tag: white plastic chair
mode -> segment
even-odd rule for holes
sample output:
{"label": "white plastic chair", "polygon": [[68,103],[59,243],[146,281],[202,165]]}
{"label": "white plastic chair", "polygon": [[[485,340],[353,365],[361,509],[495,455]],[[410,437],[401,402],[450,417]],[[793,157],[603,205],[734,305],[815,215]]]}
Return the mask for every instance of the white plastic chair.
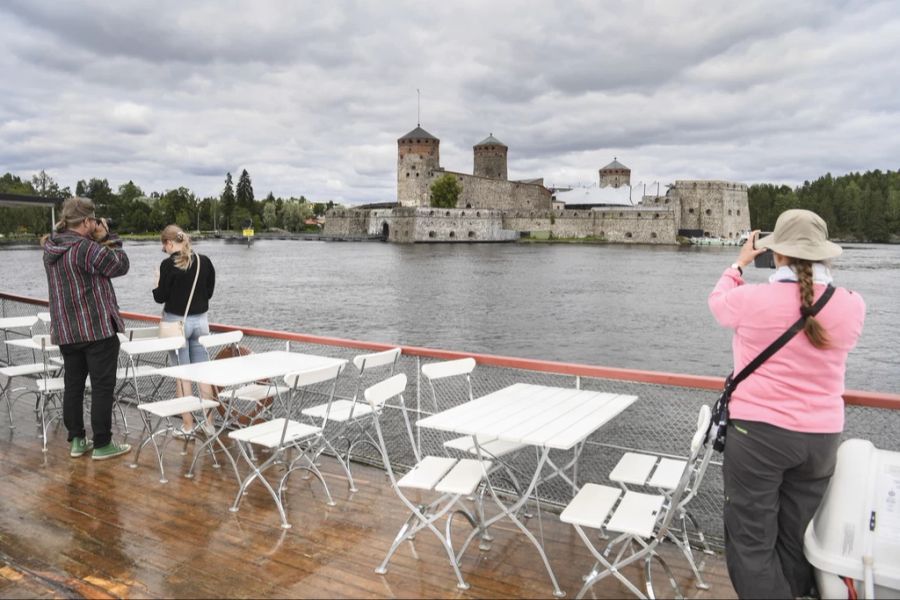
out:
{"label": "white plastic chair", "polygon": [[[168,337],[164,338],[149,338],[130,341],[123,341],[120,346],[120,352],[126,356],[126,366],[121,368],[117,369],[117,379],[123,381],[116,390],[115,403],[119,410],[123,420],[124,431],[128,433],[128,426],[124,411],[121,405],[122,391],[126,385],[130,385],[134,393],[135,402],[139,405],[143,403],[139,388],[139,379],[155,376],[158,370],[155,366],[141,364],[141,360],[147,355],[164,353],[166,365],[169,360],[168,353],[175,351],[185,346],[186,340],[182,337]],[[159,378],[149,396],[155,400],[163,380]]]}
{"label": "white plastic chair", "polygon": [[[265,401],[273,399],[276,393],[275,385],[271,383],[251,383],[229,391],[227,395],[227,400],[231,401],[235,400],[249,404],[255,409],[251,415],[248,411],[237,411],[243,416],[256,419],[260,417],[260,410],[266,407]],[[237,330],[223,333],[212,334],[200,337],[197,341],[208,350],[224,347],[232,347],[235,357],[240,355],[240,343],[243,338],[243,331]]]}
{"label": "white plastic chair", "polygon": [[[34,327],[38,320],[38,316],[34,315],[29,316],[11,317],[6,317],[0,318],[0,330],[3,334],[4,342],[9,339],[9,334],[14,334],[24,337],[32,337],[34,333]],[[5,366],[12,366],[12,362],[9,345],[4,343],[6,353]],[[20,332],[26,329],[27,333]],[[38,362],[35,356],[34,362]]]}
{"label": "white plastic chair", "polygon": [[[688,460],[671,458],[640,453],[626,452],[610,473],[609,480],[619,484],[623,491],[628,491],[630,486],[638,486],[652,488],[669,497],[677,487],[681,475],[688,466]],[[703,579],[694,557],[689,535],[689,525],[694,529],[704,554],[713,554],[697,521],[686,507],[696,495],[701,485],[707,469],[710,458],[710,454],[702,454],[690,466],[691,475],[686,492],[677,507],[678,513],[676,517],[680,523],[681,539],[673,529],[668,532],[669,539],[677,545],[687,560],[694,574],[696,588],[709,590],[709,586]],[[698,428],[709,421],[709,406],[702,406],[698,415]]]}
{"label": "white plastic chair", "polygon": [[365,381],[371,382],[372,375],[379,376],[388,371],[387,376],[393,375],[395,367],[401,353],[400,347],[381,352],[358,355],[352,359],[358,373],[354,393],[350,400],[344,399],[336,400],[330,403],[324,403],[305,409],[302,414],[322,424],[329,422],[337,424],[335,432],[324,432],[332,448],[338,448],[342,440],[347,447],[341,462],[347,476],[349,489],[353,492],[357,491],[350,469],[353,448],[361,444],[368,445],[380,453],[379,445],[374,436],[372,426],[373,412],[368,403],[358,397]]}
{"label": "white plastic chair", "polygon": [[[282,405],[284,416],[246,427],[229,433],[229,438],[236,441],[241,454],[251,469],[251,473],[240,482],[240,487],[230,511],[237,512],[248,485],[258,479],[272,496],[280,515],[282,528],[290,528],[284,505],[284,494],[289,475],[294,471],[300,469],[306,470],[315,476],[322,484],[330,506],[334,505],[327,483],[315,463],[322,437],[322,427],[299,422],[294,415],[299,416],[304,394],[309,392],[312,387],[330,383],[329,399],[333,399],[337,379],[344,367],[344,363],[286,376],[283,381],[291,388],[290,394],[276,394]],[[285,462],[283,458],[292,448],[298,455],[287,463],[287,469],[279,483],[277,492],[264,476],[264,472],[273,464]],[[257,445],[269,450],[271,454],[267,460],[258,465],[248,452],[249,445]]]}
{"label": "white plastic chair", "polygon": [[[365,390],[364,395],[369,404],[380,451],[393,489],[401,501],[410,510],[410,515],[398,532],[381,565],[375,569],[375,573],[386,574],[389,561],[403,542],[408,541],[412,544],[417,533],[426,528],[438,538],[444,548],[457,580],[457,586],[460,590],[469,588],[459,569],[460,558],[474,537],[479,534],[484,538],[486,533],[481,524],[461,503],[461,499],[473,495],[484,479],[484,473],[492,467],[489,461],[482,462],[475,459],[459,459],[436,456],[420,456],[411,428],[403,395],[407,381],[405,374],[398,374]],[[393,470],[380,421],[387,402],[394,398],[398,399],[410,445],[417,462],[411,470],[398,479]],[[453,549],[451,534],[452,518],[457,513],[462,514],[474,530],[456,554]],[[427,504],[415,503],[405,495],[407,490],[414,490],[437,493],[439,497]],[[446,516],[446,530],[443,535],[435,525],[437,521]]]}
{"label": "white plastic chair", "polygon": [[[576,598],[581,598],[598,581],[612,574],[639,598],[655,598],[651,576],[651,564],[654,557],[662,565],[677,596],[682,597],[679,587],[668,565],[656,551],[657,546],[668,537],[671,525],[691,496],[687,492],[694,473],[695,462],[708,463],[712,450],[711,444],[703,445],[709,422],[709,408],[705,406],[700,411],[697,428],[692,439],[689,458],[683,467],[676,487],[668,494],[648,494],[597,484],[585,484],[560,515],[560,521],[572,524],[596,561]],[[584,528],[591,528],[621,533],[602,553],[596,549]],[[625,577],[621,569],[637,561],[644,561],[644,592]],[[621,546],[612,561],[606,558],[616,545]]]}
{"label": "white plastic chair", "polygon": [[[131,468],[137,468],[141,450],[149,443],[152,443],[157,457],[160,474],[160,483],[167,483],[163,460],[163,454],[170,438],[169,433],[174,431],[177,426],[180,430],[180,421],[173,423],[171,418],[187,413],[194,413],[202,418],[205,411],[218,407],[219,403],[213,400],[199,398],[195,396],[185,396],[171,399],[139,404],[137,407],[140,412],[144,425],[146,436],[138,446],[131,464]],[[157,436],[166,436],[161,446],[157,441]],[[236,465],[232,458],[231,462],[237,477],[238,473]],[[230,459],[227,449],[220,443],[221,447]],[[214,461],[216,455],[211,451]],[[154,425],[153,416],[157,419]]]}
{"label": "white plastic chair", "polygon": [[[37,352],[32,353],[34,362],[25,364],[13,365],[9,356],[9,344],[4,344],[7,348],[7,363],[0,370],[0,376],[4,377],[6,382],[0,382],[0,396],[6,402],[10,429],[15,429],[12,407],[17,398],[12,395],[16,392],[24,392],[29,389],[24,386],[13,388],[13,377],[29,377],[36,378],[44,373],[46,367],[44,361],[37,362]],[[24,317],[0,319],[0,322],[5,322],[6,326],[0,327],[4,332],[21,327],[32,331],[34,324],[38,321],[38,317]]]}
{"label": "white plastic chair", "polygon": [[[43,452],[47,452],[47,430],[53,421],[61,419],[62,415],[62,400],[61,395],[66,387],[64,377],[59,374],[60,368],[58,364],[53,361],[53,355],[59,351],[59,347],[52,344],[49,334],[40,334],[32,337],[33,342],[42,361],[42,368],[35,382],[36,406],[37,417],[40,422]],[[86,377],[85,390],[90,389],[90,377]]]}

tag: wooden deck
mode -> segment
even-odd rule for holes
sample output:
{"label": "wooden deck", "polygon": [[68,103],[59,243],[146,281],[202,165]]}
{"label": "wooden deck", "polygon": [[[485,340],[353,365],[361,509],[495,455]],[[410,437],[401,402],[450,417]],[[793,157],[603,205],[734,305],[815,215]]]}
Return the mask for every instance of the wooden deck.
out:
{"label": "wooden deck", "polygon": [[[4,408],[0,417],[0,597],[402,597],[461,598],[552,597],[550,582],[533,547],[506,522],[491,530],[496,538],[489,552],[480,552],[475,544],[462,559],[461,570],[472,588],[460,592],[441,548],[429,533],[421,533],[416,540],[417,561],[408,544],[399,550],[384,577],[373,573],[406,515],[381,470],[355,465],[360,491],[351,495],[331,458],[323,461],[336,506],[328,508],[318,482],[295,477],[290,485],[288,514],[294,528],[281,530],[276,509],[262,486],[252,484],[239,513],[227,511],[237,488],[230,468],[213,469],[208,459],[192,481],[181,477],[191,457],[179,455],[182,443],[169,444],[167,460],[169,484],[160,484],[153,451],[142,453],[140,468],[128,469],[131,456],[102,462],[69,458],[64,427],[54,427],[48,453],[42,454],[27,396],[16,405],[16,430],[8,430]],[[546,547],[562,588],[573,598],[592,561],[572,528],[544,510],[542,521]],[[663,550],[687,598],[735,598],[720,556],[706,558],[703,571],[712,590],[697,590],[684,559],[667,546]],[[606,579],[595,586],[588,597],[617,598],[631,595],[618,581]],[[661,597],[673,597],[661,576],[656,588]],[[642,579],[637,567],[624,571],[634,582]],[[537,534],[540,525],[536,516],[529,521],[529,528]]]}

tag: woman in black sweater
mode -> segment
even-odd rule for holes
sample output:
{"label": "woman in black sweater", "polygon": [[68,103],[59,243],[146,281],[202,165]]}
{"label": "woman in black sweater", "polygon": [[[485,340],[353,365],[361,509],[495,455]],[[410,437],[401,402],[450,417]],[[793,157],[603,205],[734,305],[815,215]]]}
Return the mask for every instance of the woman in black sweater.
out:
{"label": "woman in black sweater", "polygon": [[[157,285],[153,292],[155,302],[164,304],[163,321],[184,321],[186,346],[178,351],[178,365],[209,361],[208,351],[199,342],[199,338],[210,333],[207,313],[209,300],[213,295],[215,284],[215,269],[209,258],[193,252],[189,236],[179,227],[173,224],[166,227],[161,233],[162,250],[170,256],[161,262],[158,270]],[[190,382],[178,380],[176,385],[179,397],[192,395]],[[194,428],[192,414],[183,414],[182,436],[189,434]],[[202,398],[213,398],[212,386],[200,384],[200,394]],[[213,430],[210,414],[202,425],[206,434],[212,434]],[[187,307],[196,276],[197,281],[193,296]],[[197,278],[197,267],[201,270]]]}

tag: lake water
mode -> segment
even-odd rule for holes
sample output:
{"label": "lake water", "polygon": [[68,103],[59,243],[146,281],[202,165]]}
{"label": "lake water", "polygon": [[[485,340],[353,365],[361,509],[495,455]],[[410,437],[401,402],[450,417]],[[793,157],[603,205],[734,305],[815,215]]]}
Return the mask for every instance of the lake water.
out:
{"label": "lake water", "polygon": [[[730,368],[730,332],[714,323],[705,299],[724,268],[737,257],[737,248],[690,248],[608,245],[408,244],[258,241],[250,248],[205,240],[195,246],[215,262],[218,284],[209,317],[216,322],[362,340],[608,366],[724,376]],[[849,360],[847,386],[851,389],[900,393],[900,369],[897,352],[900,329],[900,245],[849,245],[833,267],[836,283],[862,293],[868,307],[864,334]],[[164,257],[157,242],[126,243],[132,267],[128,275],[115,281],[122,310],[156,314],[159,310],[151,295],[157,265]],[[14,248],[0,251],[0,289],[13,293],[46,299],[47,288],[38,248]],[[763,282],[771,272],[750,267],[745,274],[748,282]]]}

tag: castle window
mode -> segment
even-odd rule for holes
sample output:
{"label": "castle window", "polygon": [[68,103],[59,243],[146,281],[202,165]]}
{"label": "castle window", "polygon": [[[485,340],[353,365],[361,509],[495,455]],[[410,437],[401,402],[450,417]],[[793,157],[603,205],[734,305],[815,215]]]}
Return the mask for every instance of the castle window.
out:
{"label": "castle window", "polygon": [[407,179],[409,177],[410,175],[410,174],[408,171],[406,174]]}
{"label": "castle window", "polygon": [[619,217],[624,217],[624,213],[622,212],[620,212],[619,215]]}
{"label": "castle window", "polygon": [[454,230],[449,232],[449,237],[452,238],[456,238]]}
{"label": "castle window", "polygon": [[416,176],[417,177],[419,177],[419,173],[417,171]]}
{"label": "castle window", "polygon": [[465,212],[463,211],[460,216],[463,217],[465,216]]}
{"label": "castle window", "polygon": [[468,237],[469,239],[473,239],[476,238],[476,233],[473,231],[469,231],[468,233]]}
{"label": "castle window", "polygon": [[626,232],[625,234],[625,238],[629,239],[632,238],[632,233],[630,232]]}
{"label": "castle window", "polygon": [[657,237],[657,233],[655,232],[651,232],[651,236],[650,234],[651,239],[656,239]]}
{"label": "castle window", "polygon": [[411,169],[415,171],[416,169],[417,171],[417,169],[416,165],[413,165],[412,164]]}
{"label": "castle window", "polygon": [[471,203],[467,203],[466,206],[466,208],[472,208]]}
{"label": "castle window", "polygon": [[478,212],[476,212],[476,217],[480,217],[480,211]]}
{"label": "castle window", "polygon": [[574,217],[577,217],[578,215],[577,211],[576,213],[575,211],[573,214]]}
{"label": "castle window", "polygon": [[711,209],[706,209],[705,214],[708,216],[710,216],[712,213]]}
{"label": "castle window", "polygon": [[639,218],[641,217],[641,213],[639,211],[637,214],[638,219]]}
{"label": "castle window", "polygon": [[669,204],[670,200],[668,197],[665,199],[665,203],[668,204]]}
{"label": "castle window", "polygon": [[429,216],[433,216],[434,215],[434,211],[432,209],[429,213]]}
{"label": "castle window", "polygon": [[727,214],[730,216],[732,215],[732,211],[733,210],[729,209]]}
{"label": "castle window", "polygon": [[737,216],[740,216],[741,212],[740,214],[740,210],[737,210],[736,212]]}
{"label": "castle window", "polygon": [[451,214],[449,210],[447,212],[446,210],[445,216],[448,216],[448,218]]}
{"label": "castle window", "polygon": [[693,208],[689,208],[688,210],[689,214],[694,214],[694,210]]}
{"label": "castle window", "polygon": [[461,181],[463,181],[463,177],[462,176],[458,176],[458,180]]}
{"label": "castle window", "polygon": [[436,236],[436,232],[434,231],[429,231],[428,234],[429,238],[435,238]]}
{"label": "castle window", "polygon": [[654,219],[658,219],[660,215],[658,214],[660,213],[654,213]]}

